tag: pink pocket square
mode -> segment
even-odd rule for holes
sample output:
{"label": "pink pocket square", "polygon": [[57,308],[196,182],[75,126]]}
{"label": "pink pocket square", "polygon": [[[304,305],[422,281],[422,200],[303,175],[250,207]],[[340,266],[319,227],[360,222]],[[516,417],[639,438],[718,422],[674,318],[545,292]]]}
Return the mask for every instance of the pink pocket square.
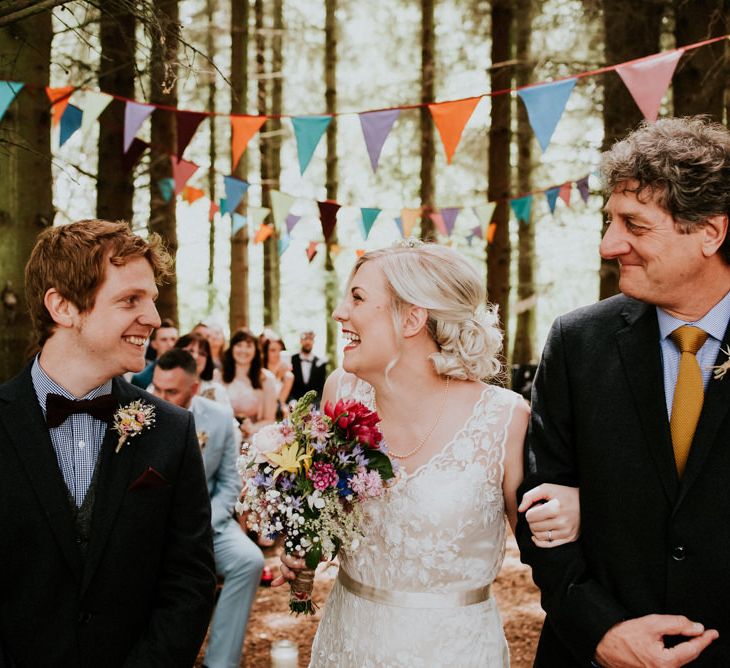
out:
{"label": "pink pocket square", "polygon": [[128,491],[139,489],[150,489],[168,487],[171,483],[160,473],[150,466],[129,486]]}

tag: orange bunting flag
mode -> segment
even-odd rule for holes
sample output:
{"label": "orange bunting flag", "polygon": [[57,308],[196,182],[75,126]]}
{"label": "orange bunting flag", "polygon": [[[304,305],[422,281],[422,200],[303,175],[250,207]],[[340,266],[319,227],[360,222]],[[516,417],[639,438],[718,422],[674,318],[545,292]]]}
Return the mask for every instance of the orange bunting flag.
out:
{"label": "orange bunting flag", "polygon": [[488,227],[487,234],[487,243],[492,243],[495,235],[496,233],[497,224],[495,223],[490,223]]}
{"label": "orange bunting flag", "polygon": [[473,97],[449,102],[428,104],[428,106],[438,130],[446,153],[447,163],[451,164],[452,157],[461,138],[464,129],[481,97]]}
{"label": "orange bunting flag", "polygon": [[355,253],[358,258],[363,256],[365,253],[366,252],[365,249],[356,249]]}
{"label": "orange bunting flag", "polygon": [[206,195],[202,189],[195,188],[191,186],[185,186],[182,195],[182,199],[188,203],[191,204]]}
{"label": "orange bunting flag", "polygon": [[402,232],[403,238],[408,238],[411,234],[412,230],[421,214],[422,210],[421,208],[403,208],[401,212]]}
{"label": "orange bunting flag", "polygon": [[310,241],[310,242],[306,251],[309,263],[311,263],[314,257],[316,256],[318,243],[317,241]]}
{"label": "orange bunting flag", "polygon": [[219,205],[212,201],[210,203],[208,219],[209,219],[209,222],[212,222],[215,216],[215,215],[220,209]]}
{"label": "orange bunting flag", "polygon": [[273,234],[273,230],[271,226],[267,224],[261,224],[256,233],[254,240],[255,244],[261,243],[265,241]]}
{"label": "orange bunting flag", "polygon": [[51,102],[52,124],[54,127],[58,125],[69,103],[71,94],[75,91],[75,86],[66,86],[57,88],[45,87],[46,93]]}
{"label": "orange bunting flag", "polygon": [[264,116],[241,116],[231,115],[232,139],[231,153],[232,163],[231,172],[235,169],[250,140],[260,129],[268,118]]}

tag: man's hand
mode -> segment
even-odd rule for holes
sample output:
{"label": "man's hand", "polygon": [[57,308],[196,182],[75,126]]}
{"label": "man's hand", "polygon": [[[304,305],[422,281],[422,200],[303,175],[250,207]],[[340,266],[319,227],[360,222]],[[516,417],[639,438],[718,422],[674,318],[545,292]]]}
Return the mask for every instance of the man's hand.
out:
{"label": "man's hand", "polygon": [[[719,636],[717,630],[705,630],[702,624],[694,622],[683,616],[654,614],[626,621],[615,625],[602,638],[596,649],[595,659],[603,668],[678,668],[696,659],[706,647]],[[686,636],[691,638],[671,648],[665,648],[663,636],[676,635]]]}

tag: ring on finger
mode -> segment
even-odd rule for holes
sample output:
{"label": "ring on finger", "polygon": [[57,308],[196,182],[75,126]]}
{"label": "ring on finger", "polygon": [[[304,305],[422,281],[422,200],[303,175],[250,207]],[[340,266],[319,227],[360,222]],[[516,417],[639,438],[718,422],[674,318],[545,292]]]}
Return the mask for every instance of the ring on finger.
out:
{"label": "ring on finger", "polygon": [[552,537],[552,530],[548,530],[547,535],[547,540],[548,542],[552,542],[553,538]]}

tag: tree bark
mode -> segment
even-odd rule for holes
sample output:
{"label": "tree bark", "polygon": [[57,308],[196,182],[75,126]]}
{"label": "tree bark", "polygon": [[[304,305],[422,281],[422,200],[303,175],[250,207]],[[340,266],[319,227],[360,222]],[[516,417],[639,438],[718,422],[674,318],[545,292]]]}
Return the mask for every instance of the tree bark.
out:
{"label": "tree bark", "polygon": [[[249,0],[231,0],[231,82],[232,86],[231,97],[231,114],[245,114],[247,110],[248,84],[247,73],[248,66],[249,14]],[[230,290],[229,307],[229,323],[231,333],[239,328],[248,326],[249,320],[248,277],[249,273],[248,254],[248,229],[245,224],[231,240]],[[243,180],[247,180],[248,172],[248,156],[245,152],[231,175]],[[246,196],[240,206],[245,206]]]}
{"label": "tree bark", "polygon": [[421,51],[421,98],[420,119],[421,143],[420,198],[422,210],[421,219],[421,239],[426,240],[435,240],[435,230],[430,215],[433,211],[434,199],[434,181],[435,147],[433,121],[430,111],[426,105],[435,101],[435,54],[434,0],[421,0],[422,16]]}
{"label": "tree bark", "polygon": [[23,89],[9,107],[0,126],[0,220],[0,382],[8,380],[24,367],[31,338],[31,328],[24,291],[24,268],[39,232],[53,223],[49,103],[42,86],[48,86],[52,30],[50,13],[42,13],[0,30],[0,79],[34,83],[37,87]]}
{"label": "tree bark", "polygon": [[[150,180],[150,210],[149,231],[161,234],[171,255],[175,259],[178,246],[176,224],[176,196],[171,197],[166,203],[158,186],[159,180],[173,176],[170,155],[177,155],[177,133],[175,112],[157,109],[152,115],[151,125]],[[163,31],[159,39],[152,39],[151,60],[151,89],[150,102],[177,108],[177,49],[179,28],[177,0],[155,0],[155,6]],[[157,306],[162,318],[168,318],[178,323],[177,277],[175,273],[169,283],[160,287],[160,293]]]}
{"label": "tree bark", "polygon": [[[122,219],[131,222],[133,216],[134,170],[124,167],[123,140],[125,101],[113,100],[99,118],[97,197],[96,216],[101,219],[112,220]],[[135,16],[129,12],[101,11],[100,27],[101,59],[98,76],[101,91],[131,99],[135,98]]]}
{"label": "tree bark", "polygon": [[[631,0],[604,0],[603,5],[605,52],[606,64],[616,64],[658,52],[660,47],[661,22],[666,0],[648,0],[636,3]],[[613,73],[603,76],[604,92],[603,117],[604,121],[604,135],[603,150],[607,150],[643,119],[643,115],[620,78]],[[619,276],[617,261],[601,260],[599,298],[604,299],[619,292],[618,283]],[[608,228],[604,217],[603,234]]]}
{"label": "tree bark", "polygon": [[[215,73],[211,72],[208,84],[208,103],[207,110],[213,114],[209,117],[209,162],[211,167],[208,173],[208,188],[209,196],[212,202],[216,202],[216,175],[215,168],[217,159],[216,112],[217,108],[216,99],[216,80]],[[215,217],[211,215],[209,223],[208,274],[207,292],[208,296],[207,311],[208,316],[214,311],[216,294],[215,285],[215,258],[216,246],[215,242],[216,232]],[[215,62],[216,52],[214,36],[218,29],[214,21],[215,4],[214,0],[206,0],[206,11],[208,23],[208,28],[206,36],[206,46],[207,56],[211,62]]]}
{"label": "tree bark", "polygon": [[[503,350],[506,359],[509,355],[509,309],[511,252],[509,232],[509,199],[511,187],[510,162],[511,128],[511,95],[505,94],[491,97],[488,161],[488,200],[497,202],[492,221],[496,226],[494,237],[487,249],[487,291],[489,300],[498,307],[501,324],[504,330]],[[512,66],[503,64],[512,59],[513,4],[511,0],[494,0],[492,4],[492,35],[490,85],[492,91],[512,88]]]}
{"label": "tree bark", "polygon": [[[535,362],[536,305],[526,306],[526,302],[536,295],[535,278],[535,245],[534,206],[528,221],[518,221],[518,279],[517,294],[519,302],[523,305],[516,315],[515,338],[512,359],[513,364],[525,365]],[[516,56],[518,63],[516,74],[516,83],[518,87],[531,83],[534,65],[531,50],[531,38],[533,10],[533,0],[516,0]],[[517,135],[518,157],[517,173],[518,189],[520,193],[532,192],[532,171],[533,167],[532,152],[534,134],[531,128],[525,106],[517,102]]]}

